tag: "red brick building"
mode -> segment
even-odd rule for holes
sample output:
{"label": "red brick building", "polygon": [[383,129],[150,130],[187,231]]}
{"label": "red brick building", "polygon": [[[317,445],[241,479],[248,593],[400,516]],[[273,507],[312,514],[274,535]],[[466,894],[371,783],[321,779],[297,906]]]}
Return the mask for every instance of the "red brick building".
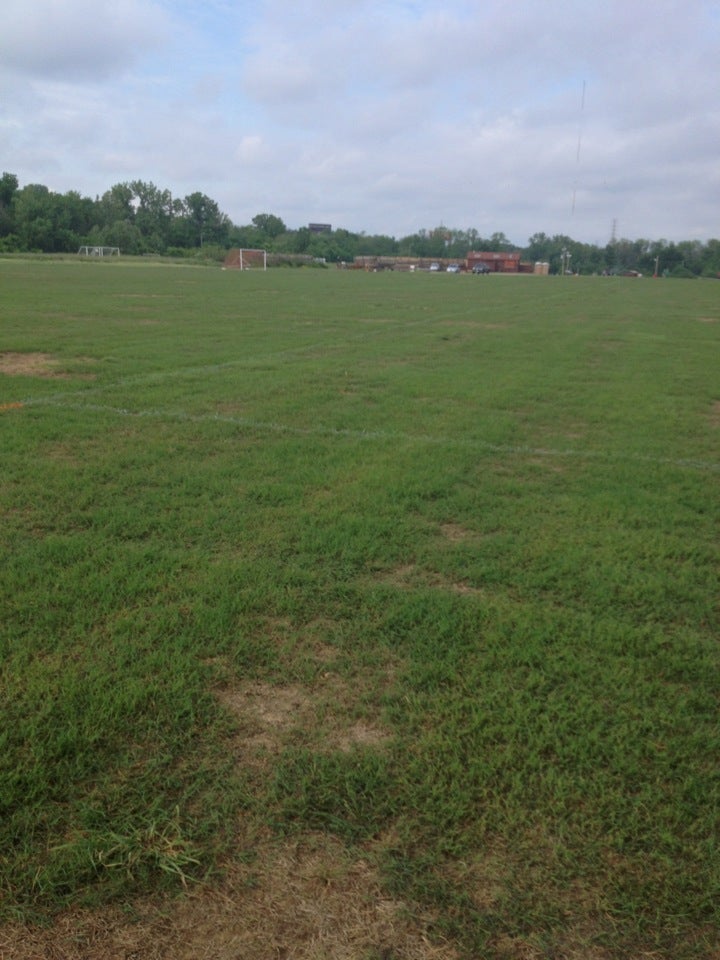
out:
{"label": "red brick building", "polygon": [[482,263],[489,267],[491,272],[512,273],[516,273],[520,272],[520,253],[512,252],[480,252],[470,251],[467,256],[467,267],[470,271],[477,263]]}

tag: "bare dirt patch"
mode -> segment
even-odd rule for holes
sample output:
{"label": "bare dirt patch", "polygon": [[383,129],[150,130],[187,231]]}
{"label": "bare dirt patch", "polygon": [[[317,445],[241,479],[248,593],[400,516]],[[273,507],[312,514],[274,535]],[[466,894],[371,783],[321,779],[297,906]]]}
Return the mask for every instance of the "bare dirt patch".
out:
{"label": "bare dirt patch", "polygon": [[120,299],[152,300],[157,299],[178,299],[178,294],[144,293],[119,293],[114,296]]}
{"label": "bare dirt patch", "polygon": [[42,353],[25,353],[5,352],[0,354],[0,373],[12,376],[24,376],[51,377],[57,375],[55,359],[50,354]]}
{"label": "bare dirt patch", "polygon": [[711,406],[709,416],[710,425],[715,428],[720,428],[720,400],[715,400]]}
{"label": "bare dirt patch", "polygon": [[472,537],[472,533],[466,528],[459,524],[450,522],[441,524],[440,531],[445,538],[451,542],[464,542]]}
{"label": "bare dirt patch", "polygon": [[222,657],[208,661],[214,675],[213,690],[218,700],[236,719],[236,729],[227,746],[245,768],[262,774],[266,766],[285,748],[299,746],[320,752],[335,751],[349,752],[357,748],[386,748],[392,735],[379,716],[378,700],[391,690],[396,681],[398,664],[390,654],[378,662],[358,663],[356,658],[328,640],[336,626],[331,619],[320,618],[306,625],[300,635],[294,630],[291,621],[281,618],[268,618],[263,627],[264,635],[272,639],[291,680],[238,679],[232,666]]}
{"label": "bare dirt patch", "polygon": [[[44,378],[69,379],[73,377],[85,379],[94,379],[94,374],[85,373],[77,374],[72,374],[61,368],[61,361],[50,354],[39,352],[30,353],[8,352],[1,352],[0,357],[0,374],[11,376],[26,376]],[[75,362],[93,362],[86,358],[76,358]]]}
{"label": "bare dirt patch", "polygon": [[404,564],[394,568],[380,572],[377,578],[380,582],[393,586],[404,588],[410,587],[416,584],[420,575],[418,566],[414,564]]}
{"label": "bare dirt patch", "polygon": [[483,592],[481,588],[473,586],[464,581],[454,581],[436,572],[423,570],[415,565],[406,565],[381,573],[377,579],[381,582],[400,589],[412,589],[420,587],[439,589],[463,595],[479,595]]}
{"label": "bare dirt patch", "polygon": [[449,585],[449,589],[453,592],[461,595],[476,596],[482,595],[483,592],[481,588],[473,586],[465,582],[459,581],[461,582],[453,582]]}
{"label": "bare dirt patch", "polygon": [[10,927],[0,931],[0,957],[4,960],[222,960],[366,960],[370,957],[391,957],[395,960],[458,960],[459,954],[449,943],[431,939],[433,916],[411,911],[403,902],[386,897],[371,859],[356,859],[335,839],[315,834],[277,844],[266,839],[253,863],[234,866],[216,889],[196,885],[180,900],[147,900],[132,905],[134,917],[118,907],[97,911],[69,911],[58,918],[50,929]]}
{"label": "bare dirt patch", "polygon": [[313,687],[298,684],[276,685],[264,682],[247,682],[217,691],[218,700],[238,718],[240,728],[232,746],[243,763],[261,762],[268,753],[275,754],[291,743],[304,743],[316,749],[348,752],[357,747],[382,747],[390,740],[390,733],[372,718],[358,715],[358,690],[333,673],[327,671]]}

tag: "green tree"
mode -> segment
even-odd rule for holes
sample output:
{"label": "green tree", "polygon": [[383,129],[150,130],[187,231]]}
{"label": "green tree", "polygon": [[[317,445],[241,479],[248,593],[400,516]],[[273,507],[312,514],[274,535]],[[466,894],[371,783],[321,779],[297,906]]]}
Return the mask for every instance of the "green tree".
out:
{"label": "green tree", "polygon": [[262,213],[252,217],[252,224],[265,239],[267,241],[271,241],[285,233],[287,229],[285,224],[281,218],[272,214]]}
{"label": "green tree", "polygon": [[22,188],[15,197],[15,224],[21,250],[52,252],[63,248],[59,244],[57,221],[57,209],[53,195],[46,186],[39,184],[29,184]]}
{"label": "green tree", "polygon": [[190,233],[194,246],[202,247],[205,243],[227,245],[231,224],[229,218],[221,212],[216,202],[201,192],[195,192],[185,197],[184,202],[185,215],[190,227]]}
{"label": "green tree", "polygon": [[361,234],[355,236],[355,240],[353,256],[373,255],[382,256],[391,256],[399,254],[400,245],[395,238],[387,235],[369,235]]}
{"label": "green tree", "polygon": [[0,237],[9,237],[14,231],[15,226],[14,213],[14,201],[19,185],[18,178],[13,174],[4,172],[0,180]]}
{"label": "green tree", "polygon": [[5,171],[0,179],[0,207],[9,208],[19,187],[19,182],[17,176]]}
{"label": "green tree", "polygon": [[77,247],[87,235],[97,221],[96,203],[89,197],[84,197],[76,191],[69,191],[60,197],[56,197],[59,225],[73,235],[72,246]]}
{"label": "green tree", "polygon": [[100,233],[101,244],[118,247],[124,255],[139,255],[147,252],[142,235],[138,227],[128,220],[118,220],[102,229]]}
{"label": "green tree", "polygon": [[691,240],[687,241],[681,241],[676,245],[680,254],[682,266],[693,274],[698,276],[702,273],[703,259],[703,246],[701,242],[696,240]]}
{"label": "green tree", "polygon": [[133,195],[133,203],[135,211],[134,222],[144,239],[147,249],[153,252],[165,252],[171,240],[171,225],[176,209],[170,191],[160,189],[152,183],[146,183],[142,181],[134,181],[129,185]]}
{"label": "green tree", "polygon": [[489,250],[497,252],[512,251],[515,249],[513,245],[502,231],[497,231],[492,234],[489,241]]}
{"label": "green tree", "polygon": [[310,238],[306,252],[316,258],[325,260],[329,262],[351,261],[354,256],[354,245],[348,232],[342,231],[329,231],[318,234],[311,233]]}
{"label": "green tree", "polygon": [[540,232],[533,235],[529,238],[528,245],[523,252],[526,260],[534,263],[538,262],[549,263],[551,258],[555,252],[555,245],[551,239],[544,232]]}
{"label": "green tree", "polygon": [[117,221],[121,221],[133,223],[135,218],[134,195],[132,187],[126,183],[120,183],[114,185],[104,193],[98,205],[99,221],[100,226],[109,226]]}
{"label": "green tree", "polygon": [[312,235],[310,231],[307,227],[302,227],[294,231],[288,231],[275,239],[272,246],[273,252],[298,255],[307,253],[311,241]]}
{"label": "green tree", "polygon": [[716,239],[711,239],[706,243],[703,253],[702,275],[709,277],[720,277],[720,240]]}
{"label": "green tree", "polygon": [[433,257],[442,257],[445,253],[445,244],[448,234],[447,228],[442,226],[430,231],[421,228],[417,233],[405,237],[400,240],[399,246],[401,255],[422,257],[426,258]]}

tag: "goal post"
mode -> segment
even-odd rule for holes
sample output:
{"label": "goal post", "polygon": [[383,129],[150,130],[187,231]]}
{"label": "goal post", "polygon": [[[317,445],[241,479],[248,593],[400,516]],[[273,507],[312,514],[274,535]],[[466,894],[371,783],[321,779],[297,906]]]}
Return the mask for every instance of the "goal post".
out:
{"label": "goal post", "polygon": [[120,256],[120,251],[119,247],[94,245],[81,245],[78,251],[78,255],[94,257]]}
{"label": "goal post", "polygon": [[267,251],[263,249],[241,248],[237,248],[230,251],[225,259],[224,266],[242,270],[255,269],[267,270]]}

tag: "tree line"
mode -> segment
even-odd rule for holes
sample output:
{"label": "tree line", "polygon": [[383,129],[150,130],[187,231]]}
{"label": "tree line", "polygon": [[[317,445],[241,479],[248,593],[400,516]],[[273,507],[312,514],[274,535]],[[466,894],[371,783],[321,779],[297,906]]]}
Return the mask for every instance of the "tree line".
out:
{"label": "tree line", "polygon": [[332,229],[317,233],[306,227],[290,230],[278,215],[259,213],[246,225],[234,225],[213,199],[198,191],[179,199],[152,183],[137,180],[116,184],[94,200],[75,191],[59,194],[40,184],[19,185],[18,176],[5,172],[0,179],[0,252],[74,253],[81,245],[118,247],[125,255],[199,256],[221,260],[231,247],[261,248],[280,255],[302,255],[326,262],[351,262],[356,256],[395,256],[464,259],[470,250],[521,252],[523,260],[548,262],[552,273],[565,268],[584,274],[636,270],[642,273],[694,277],[720,275],[720,240],[669,242],[665,240],[614,240],[604,246],[580,243],[565,235],[533,234],[524,248],[512,244],[502,231],[485,238],[474,229],[450,229],[442,225],[400,238]]}

